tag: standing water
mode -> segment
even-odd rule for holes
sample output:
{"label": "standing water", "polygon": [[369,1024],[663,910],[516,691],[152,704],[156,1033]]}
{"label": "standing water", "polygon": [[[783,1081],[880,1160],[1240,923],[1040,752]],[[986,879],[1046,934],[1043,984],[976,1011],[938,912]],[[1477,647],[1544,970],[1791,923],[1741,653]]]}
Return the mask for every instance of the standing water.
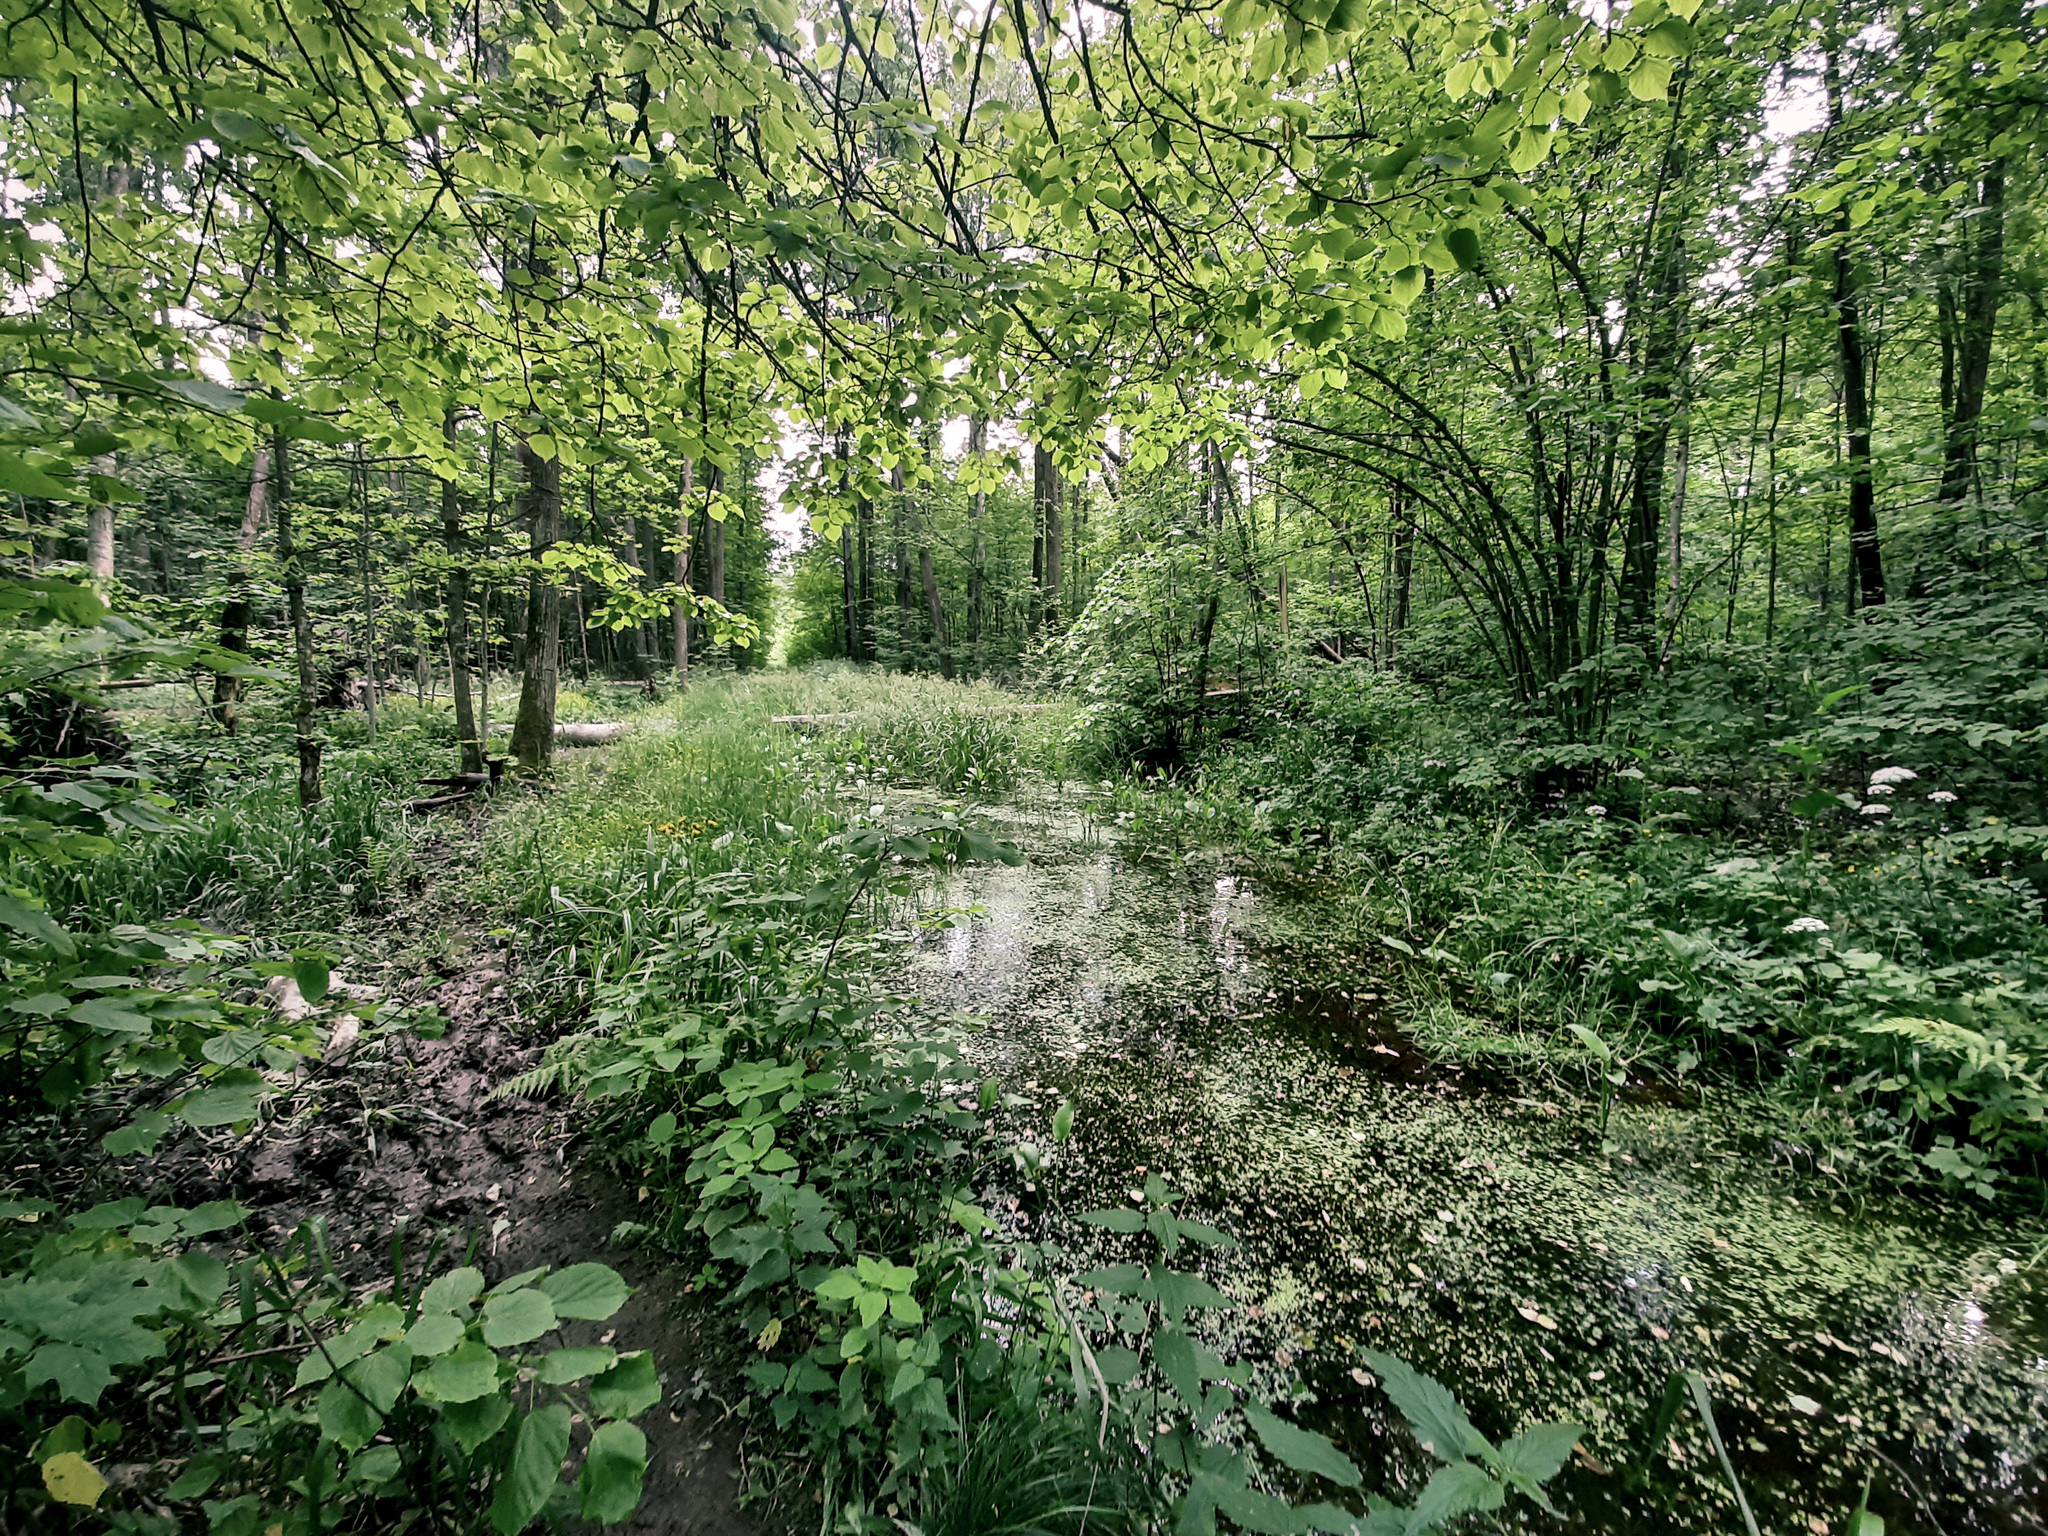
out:
{"label": "standing water", "polygon": [[[2043,1231],[1988,1223],[1957,1207],[1877,1206],[1787,1165],[1736,1094],[1708,1093],[1698,1104],[1617,1106],[1604,1146],[1585,1108],[1541,1087],[1479,1086],[1427,1066],[1388,1029],[1362,964],[1305,959],[1317,909],[1208,862],[1126,859],[1081,815],[1019,805],[983,812],[1027,852],[1024,867],[974,867],[956,876],[944,899],[974,916],[923,936],[907,958],[905,985],[928,1004],[985,1016],[975,1063],[1023,1098],[1016,1133],[1039,1136],[1063,1097],[1077,1105],[1075,1137],[1060,1153],[1064,1212],[1123,1202],[1150,1170],[1189,1195],[1191,1208],[1241,1240],[1211,1275],[1241,1306],[1229,1339],[1239,1355],[1294,1373],[1309,1393],[1298,1414],[1334,1437],[1391,1492],[1427,1476],[1419,1456],[1388,1424],[1355,1347],[1386,1349],[1444,1381],[1496,1438],[1539,1419],[1572,1419],[1589,1431],[1553,1491],[1571,1529],[1608,1532],[1741,1531],[1741,1517],[1703,1426],[1689,1403],[1661,1456],[1646,1468],[1642,1448],[1673,1371],[1702,1372],[1729,1452],[1765,1534],[1843,1531],[1864,1489],[1893,1534],[2048,1531],[2048,1258]],[[1023,1197],[1015,1219],[1083,1252],[1100,1240]],[[1525,1528],[1559,1530],[1558,1522],[1522,1505]]]}

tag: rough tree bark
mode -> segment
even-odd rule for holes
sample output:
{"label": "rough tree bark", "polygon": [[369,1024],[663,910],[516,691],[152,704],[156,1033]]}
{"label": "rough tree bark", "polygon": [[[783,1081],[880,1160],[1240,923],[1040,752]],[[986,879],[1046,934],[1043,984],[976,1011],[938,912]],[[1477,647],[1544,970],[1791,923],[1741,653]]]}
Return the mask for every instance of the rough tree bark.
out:
{"label": "rough tree bark", "polygon": [[[463,773],[484,772],[484,741],[479,731],[472,694],[468,623],[470,582],[458,484],[451,476],[440,481],[443,546],[450,562],[445,592],[447,637],[451,671],[451,685]],[[457,414],[451,406],[444,415],[444,438],[452,458],[457,444]]]}
{"label": "rough tree bark", "polygon": [[[1848,477],[1848,511],[1850,554],[1856,586],[1865,609],[1885,603],[1886,591],[1879,531],[1875,515],[1870,374],[1860,307],[1861,278],[1850,242],[1849,209],[1843,205],[1835,226],[1833,302],[1838,356],[1841,368],[1843,425]],[[1838,46],[1830,44],[1825,60],[1825,84],[1830,125],[1840,125],[1842,93]]]}
{"label": "rough tree bark", "polygon": [[1041,587],[1042,616],[1045,623],[1056,630],[1064,625],[1061,481],[1051,451],[1044,444],[1035,444],[1033,451],[1033,492],[1043,544]]}
{"label": "rough tree bark", "polygon": [[[236,562],[227,575],[228,596],[221,613],[219,640],[220,649],[246,657],[248,650],[248,631],[252,616],[251,574],[248,566],[267,520],[270,501],[271,457],[268,444],[258,444],[252,461],[251,478],[242,523],[237,535]],[[231,735],[238,725],[237,707],[243,680],[223,671],[215,674],[212,713],[217,723]]]}
{"label": "rough tree bark", "polygon": [[521,772],[531,775],[545,772],[551,764],[559,661],[561,603],[559,586],[540,562],[560,536],[561,468],[559,459],[542,457],[523,441],[518,452],[526,482],[521,494],[522,511],[529,524],[529,552],[533,562],[528,581],[527,622],[520,695],[510,750]]}
{"label": "rough tree bark", "polygon": [[313,729],[313,717],[318,691],[312,627],[307,603],[304,560],[295,538],[285,438],[280,434],[273,443],[271,458],[277,538],[276,545],[286,597],[288,617],[293,636],[298,687],[293,710],[294,733],[298,762],[298,794],[301,807],[310,807],[324,798],[321,779],[322,744]]}
{"label": "rough tree bark", "polygon": [[693,463],[686,455],[681,462],[677,540],[673,568],[673,583],[678,593],[672,609],[674,633],[676,685],[680,691],[689,685],[691,605],[684,595],[690,591],[693,532],[691,504]]}
{"label": "rough tree bark", "polygon": [[1977,473],[1977,438],[1984,405],[1998,310],[2002,298],[2005,177],[2003,161],[1993,160],[1979,180],[1977,205],[1970,215],[1971,229],[1964,242],[1965,255],[1957,282],[1941,284],[1944,352],[1952,388],[1944,391],[1944,469],[1937,500],[1959,502],[1969,495]]}
{"label": "rough tree bark", "polygon": [[983,469],[978,458],[985,450],[987,424],[984,418],[975,415],[970,422],[968,452],[977,457],[976,468],[977,486],[970,503],[971,547],[967,622],[967,641],[976,650],[971,665],[979,661],[979,646],[983,631],[986,546],[985,537],[986,490],[981,488]]}

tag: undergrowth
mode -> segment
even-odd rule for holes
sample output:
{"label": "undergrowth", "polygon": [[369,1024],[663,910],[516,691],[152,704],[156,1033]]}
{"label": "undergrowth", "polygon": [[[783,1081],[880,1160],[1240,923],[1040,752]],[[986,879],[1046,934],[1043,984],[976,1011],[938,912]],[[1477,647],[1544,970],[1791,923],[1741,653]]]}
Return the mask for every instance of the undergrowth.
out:
{"label": "undergrowth", "polygon": [[[2039,727],[2023,677],[1986,680],[1976,628],[2010,621],[1995,603],[1980,620],[1938,604],[1858,635],[1831,683],[1773,670],[1783,660],[1738,647],[1678,678],[1641,678],[1595,744],[1558,739],[1545,719],[1500,700],[1438,703],[1389,672],[1307,663],[1252,716],[1217,721],[1176,768],[1133,769],[1127,729],[1098,734],[1087,711],[1076,719],[1070,751],[1094,764],[1134,855],[1171,857],[1212,844],[1317,880],[1341,899],[1333,922],[1343,943],[1377,946],[1404,967],[1400,1004],[1419,1043],[1441,1057],[1515,1074],[1550,1070],[1583,1079],[1600,1099],[1620,1080],[1716,1073],[1766,1084],[1794,1104],[1838,1168],[1964,1190],[2048,1189],[2048,942],[2041,923],[2048,839],[2037,758]],[[1887,696],[1877,704],[1858,671],[1881,676]],[[1929,633],[1961,648],[1939,664]]]}

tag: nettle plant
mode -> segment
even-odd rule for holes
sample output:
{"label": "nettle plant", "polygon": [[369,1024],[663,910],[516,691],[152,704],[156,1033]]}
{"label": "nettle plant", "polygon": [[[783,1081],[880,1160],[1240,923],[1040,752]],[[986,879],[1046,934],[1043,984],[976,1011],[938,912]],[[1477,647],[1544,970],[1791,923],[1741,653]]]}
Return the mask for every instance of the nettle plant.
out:
{"label": "nettle plant", "polygon": [[544,1347],[566,1322],[609,1319],[630,1294],[619,1275],[599,1263],[525,1272],[491,1287],[471,1265],[408,1283],[402,1238],[394,1240],[392,1281],[358,1297],[331,1265],[323,1227],[306,1223],[280,1251],[207,1245],[237,1237],[244,1213],[230,1201],[183,1211],[135,1199],[104,1205],[57,1223],[43,1201],[0,1207],[15,1232],[47,1232],[0,1273],[0,1459],[8,1469],[1,1497],[11,1528],[78,1530],[73,1518],[89,1509],[112,1530],[152,1536],[204,1530],[211,1536],[422,1530],[514,1536],[542,1517],[618,1522],[639,1503],[646,1462],[646,1438],[630,1421],[662,1396],[651,1356],[600,1345]]}
{"label": "nettle plant", "polygon": [[[1494,1511],[1517,1493],[1555,1514],[1542,1486],[1559,1471],[1584,1430],[1571,1423],[1538,1424],[1498,1446],[1476,1428],[1448,1390],[1389,1354],[1360,1350],[1387,1397],[1438,1466],[1412,1506],[1363,1490],[1360,1470],[1328,1437],[1294,1424],[1248,1392],[1250,1364],[1229,1364],[1199,1339],[1193,1318],[1234,1304],[1199,1274],[1169,1265],[1186,1244],[1231,1247],[1227,1233],[1173,1213],[1181,1198],[1153,1173],[1136,1207],[1089,1212],[1080,1220],[1144,1242],[1145,1259],[1098,1268],[1076,1278],[1083,1304],[1060,1310],[1073,1321],[1066,1338],[1075,1399],[1098,1415],[1098,1437],[1121,1436],[1148,1448],[1158,1465],[1181,1480],[1175,1536],[1213,1536],[1221,1523],[1254,1533],[1329,1532],[1361,1536],[1416,1536],[1467,1514]],[[1296,1503],[1273,1489],[1290,1483],[1327,1494],[1316,1502]]]}

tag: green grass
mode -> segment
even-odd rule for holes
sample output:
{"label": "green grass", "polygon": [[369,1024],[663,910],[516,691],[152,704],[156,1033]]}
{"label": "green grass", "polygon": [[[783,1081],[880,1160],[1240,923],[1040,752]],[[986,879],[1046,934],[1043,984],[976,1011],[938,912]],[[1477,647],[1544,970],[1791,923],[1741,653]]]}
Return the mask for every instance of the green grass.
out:
{"label": "green grass", "polygon": [[297,805],[296,764],[286,741],[241,740],[231,744],[236,756],[184,765],[164,778],[175,798],[176,829],[146,837],[130,836],[120,851],[85,863],[40,869],[41,893],[54,906],[95,927],[190,917],[230,930],[266,929],[279,936],[329,931],[348,915],[372,909],[410,874],[421,826],[406,821],[402,809],[418,778],[443,763],[442,748],[416,731],[387,731],[378,745],[330,750],[325,766],[326,799],[308,813]]}

